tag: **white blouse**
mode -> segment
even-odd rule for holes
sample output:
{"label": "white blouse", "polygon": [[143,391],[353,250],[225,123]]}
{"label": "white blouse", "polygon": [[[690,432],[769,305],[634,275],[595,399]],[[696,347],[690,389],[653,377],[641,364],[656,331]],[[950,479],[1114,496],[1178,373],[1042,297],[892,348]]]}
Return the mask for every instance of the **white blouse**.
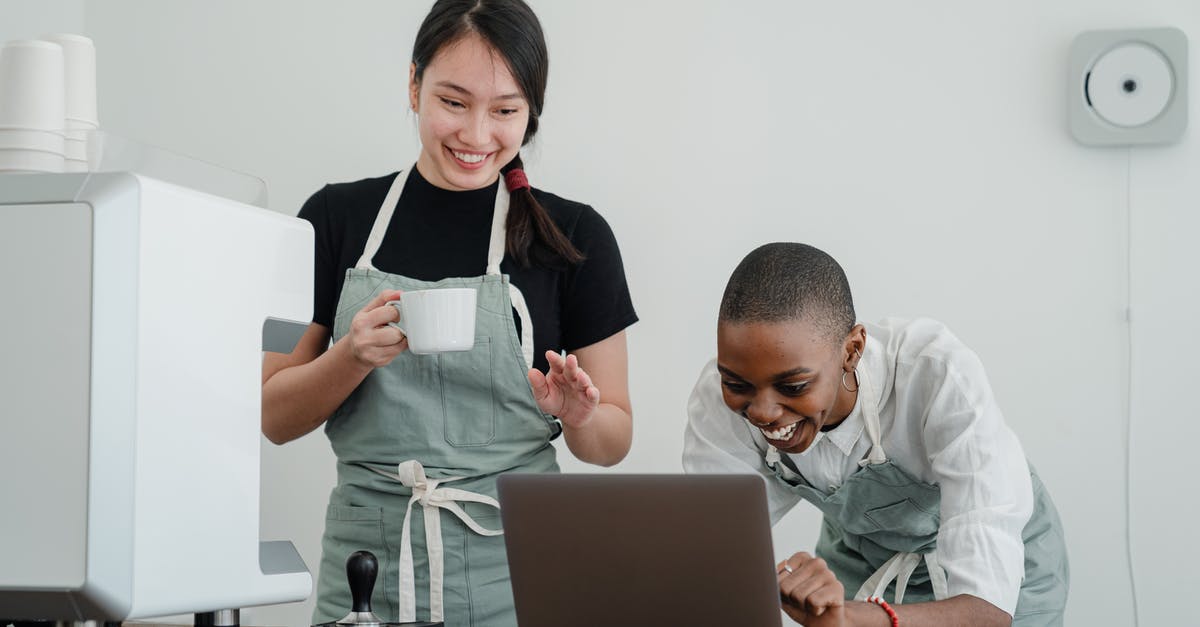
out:
{"label": "white blouse", "polygon": [[[824,433],[802,454],[786,454],[812,486],[828,494],[857,471],[871,444],[864,430],[862,402],[874,402],[879,410],[882,448],[891,461],[922,481],[941,487],[941,524],[937,538],[936,558],[947,574],[948,595],[972,594],[1013,615],[1024,573],[1024,546],[1021,534],[1033,511],[1031,475],[1020,442],[1004,421],[979,358],[939,322],[926,319],[907,320],[887,319],[877,325],[865,324],[868,339],[858,367],[868,369],[877,398],[858,398],[850,415],[834,429]],[[689,400],[683,462],[686,473],[759,473],[765,478],[773,525],[801,499],[764,464],[768,443],[763,433],[725,405],[715,359],[705,366]]]}

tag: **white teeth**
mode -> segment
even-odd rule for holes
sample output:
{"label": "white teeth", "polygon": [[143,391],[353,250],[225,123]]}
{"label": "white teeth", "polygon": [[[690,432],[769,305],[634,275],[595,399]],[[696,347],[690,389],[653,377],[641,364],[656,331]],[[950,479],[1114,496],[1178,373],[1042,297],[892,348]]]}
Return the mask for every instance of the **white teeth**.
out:
{"label": "white teeth", "polygon": [[773,431],[768,431],[764,429],[760,429],[767,438],[773,440],[785,440],[791,437],[794,433],[799,423],[793,423],[789,425]]}
{"label": "white teeth", "polygon": [[485,154],[476,154],[464,153],[456,151],[452,151],[452,154],[457,158],[468,163],[478,163],[484,160],[488,156]]}

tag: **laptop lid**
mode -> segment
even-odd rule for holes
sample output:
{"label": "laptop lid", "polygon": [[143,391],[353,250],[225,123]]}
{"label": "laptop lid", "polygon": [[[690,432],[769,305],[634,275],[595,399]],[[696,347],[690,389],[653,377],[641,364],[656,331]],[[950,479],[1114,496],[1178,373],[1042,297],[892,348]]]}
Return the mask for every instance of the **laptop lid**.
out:
{"label": "laptop lid", "polygon": [[765,489],[761,477],[748,475],[510,474],[498,478],[498,491],[519,627],[551,627],[703,625],[776,627],[782,623]]}

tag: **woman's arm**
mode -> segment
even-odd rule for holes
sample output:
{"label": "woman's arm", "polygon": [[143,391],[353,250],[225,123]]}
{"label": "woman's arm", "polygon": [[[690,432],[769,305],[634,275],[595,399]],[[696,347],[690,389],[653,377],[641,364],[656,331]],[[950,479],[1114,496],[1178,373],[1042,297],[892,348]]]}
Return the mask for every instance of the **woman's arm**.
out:
{"label": "woman's arm", "polygon": [[[972,595],[962,594],[941,601],[896,605],[891,605],[899,619],[899,624],[908,627],[952,627],[959,626],[982,627],[1008,627],[1011,623],[1011,616],[990,603]],[[846,603],[844,624],[855,627],[891,627],[891,619],[884,609],[873,603],[851,601]]]}
{"label": "woman's arm", "polygon": [[[1016,435],[1007,427],[979,357],[939,323],[919,321],[911,323],[906,332],[920,353],[907,359],[907,386],[903,394],[897,393],[897,422],[903,410],[911,434],[919,437],[920,457],[929,464],[920,473],[940,490],[940,518],[935,548],[938,565],[945,571],[948,591],[946,600],[896,607],[902,624],[950,625],[957,624],[1008,625],[1017,605],[1025,572],[1025,548],[1022,533],[1033,512],[1034,498],[1028,463]],[[880,610],[867,606],[861,610]]]}
{"label": "woman's arm", "polygon": [[627,344],[624,330],[603,340],[578,350],[565,358],[548,350],[547,355],[551,370],[545,374],[535,369],[529,370],[529,380],[540,409],[561,419],[568,448],[582,461],[605,466],[615,465],[627,455],[632,442],[632,419],[628,388]]}
{"label": "woman's arm", "polygon": [[[783,610],[794,620],[810,627],[891,627],[892,621],[885,609],[874,603],[858,601],[843,601],[844,589],[824,560],[802,552],[795,554],[777,566],[777,576]],[[990,603],[972,595],[962,594],[940,601],[890,606],[897,615],[899,624],[908,627],[1008,627],[1011,623],[1011,616]]]}
{"label": "woman's arm", "polygon": [[354,316],[349,333],[326,351],[331,333],[327,327],[315,323],[311,324],[291,354],[265,353],[263,365],[262,413],[262,430],[265,436],[275,444],[282,444],[298,438],[319,427],[356,388],[374,368],[388,363],[407,347],[407,340],[399,330],[386,324],[397,320],[399,311],[385,303],[399,297],[400,292],[390,290],[381,293]]}
{"label": "woman's arm", "polygon": [[978,358],[971,352],[961,349],[949,352],[949,358],[940,364],[933,360],[924,366],[929,370],[928,409],[921,433],[932,476],[940,491],[940,521],[937,538],[937,561],[948,577],[948,597],[966,599],[1008,615],[1016,609],[1025,572],[1025,548],[1022,533],[1034,510],[1034,495],[1028,464],[1016,435],[1007,427]]}

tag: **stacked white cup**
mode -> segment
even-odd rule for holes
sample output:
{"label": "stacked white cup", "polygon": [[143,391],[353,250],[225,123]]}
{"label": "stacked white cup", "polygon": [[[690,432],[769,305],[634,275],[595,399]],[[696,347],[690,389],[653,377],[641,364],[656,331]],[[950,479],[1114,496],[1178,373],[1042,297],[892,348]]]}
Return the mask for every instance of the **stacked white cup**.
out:
{"label": "stacked white cup", "polygon": [[65,168],[65,67],[63,47],[57,43],[35,40],[21,40],[6,42],[0,49],[0,171],[37,172],[62,172]]}
{"label": "stacked white cup", "polygon": [[59,44],[63,48],[65,67],[65,106],[64,117],[66,172],[88,171],[88,132],[98,129],[96,75],[96,53],[93,41],[86,37],[73,34],[49,34],[41,39]]}
{"label": "stacked white cup", "polygon": [[98,128],[96,94],[95,47],[91,40],[80,35],[52,34],[37,40],[9,41],[0,46],[0,172],[72,172],[88,170],[88,133]]}

